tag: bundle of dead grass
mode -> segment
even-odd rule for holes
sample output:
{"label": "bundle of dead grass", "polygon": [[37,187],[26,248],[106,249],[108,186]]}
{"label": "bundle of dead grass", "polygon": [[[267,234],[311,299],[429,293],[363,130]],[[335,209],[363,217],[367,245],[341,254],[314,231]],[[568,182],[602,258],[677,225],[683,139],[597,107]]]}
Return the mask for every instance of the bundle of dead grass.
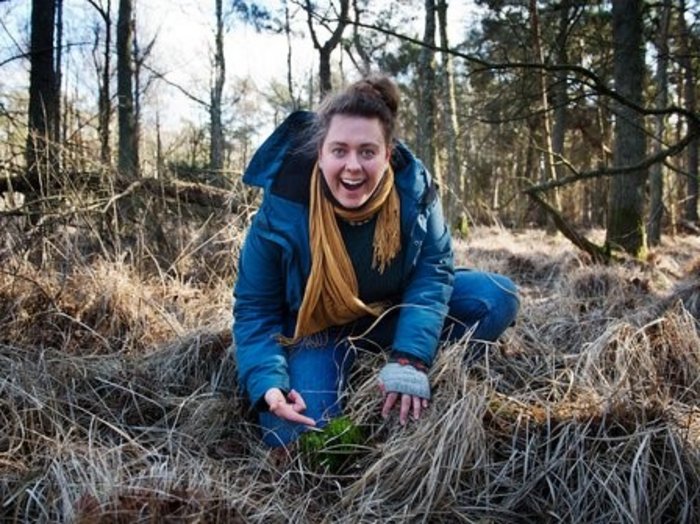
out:
{"label": "bundle of dead grass", "polygon": [[29,347],[43,347],[58,348],[68,353],[83,354],[102,354],[117,351],[146,352],[155,345],[192,331],[202,325],[225,321],[229,315],[230,290],[222,284],[208,291],[166,276],[142,276],[126,263],[97,259],[91,263],[76,266],[62,274],[46,271],[40,272],[28,262],[24,261],[0,272],[0,340]]}
{"label": "bundle of dead grass", "polygon": [[[238,515],[240,501],[228,502],[228,476],[224,466],[207,460],[212,450],[226,435],[242,442],[253,442],[251,430],[235,418],[243,411],[235,392],[224,395],[217,391],[232,374],[231,361],[219,351],[201,352],[190,343],[180,347],[181,361],[196,360],[203,370],[214,370],[198,383],[176,387],[172,374],[166,373],[169,362],[163,359],[160,367],[144,365],[143,358],[122,353],[96,356],[69,355],[55,350],[36,351],[1,345],[0,358],[11,373],[0,382],[1,414],[4,422],[0,453],[0,490],[3,502],[0,516],[4,519],[61,521],[81,518],[125,522],[148,515],[158,521],[162,518],[187,518],[211,514],[229,517]],[[222,340],[221,334],[210,339]]]}
{"label": "bundle of dead grass", "polygon": [[696,327],[700,330],[700,257],[690,263],[682,278],[674,287],[671,294],[670,293],[663,306],[667,308],[672,308],[676,306],[680,303],[684,309],[688,311],[696,321]]}

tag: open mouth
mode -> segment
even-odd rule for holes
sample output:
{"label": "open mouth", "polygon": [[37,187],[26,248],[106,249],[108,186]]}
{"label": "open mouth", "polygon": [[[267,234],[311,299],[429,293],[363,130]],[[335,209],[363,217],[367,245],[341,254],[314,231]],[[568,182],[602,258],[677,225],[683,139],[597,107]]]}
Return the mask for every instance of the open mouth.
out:
{"label": "open mouth", "polygon": [[349,191],[353,191],[359,189],[365,183],[365,179],[359,180],[345,180],[341,179],[340,182],[343,187],[347,190]]}

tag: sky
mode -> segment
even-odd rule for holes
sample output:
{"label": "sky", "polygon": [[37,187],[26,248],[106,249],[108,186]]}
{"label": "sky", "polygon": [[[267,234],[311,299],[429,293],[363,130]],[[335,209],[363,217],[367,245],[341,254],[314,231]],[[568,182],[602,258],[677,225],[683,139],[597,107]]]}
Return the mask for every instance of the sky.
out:
{"label": "sky", "polygon": [[[183,85],[197,84],[208,85],[209,59],[214,32],[214,1],[194,2],[190,0],[150,0],[139,4],[140,13],[158,33],[159,48],[164,55],[157,58],[168,70],[168,79]],[[258,32],[251,26],[238,21],[229,26],[225,39],[227,75],[229,79],[250,77],[259,90],[265,90],[272,78],[285,83],[287,64],[287,43],[285,34],[272,34],[268,32]],[[318,56],[311,41],[303,12],[299,12],[293,26],[296,36],[292,42],[293,68],[297,80],[317,74]],[[454,42],[461,38],[471,2],[466,0],[450,2],[451,17],[447,27],[450,31],[449,39]],[[280,0],[257,0],[272,12],[283,4]],[[415,37],[422,32],[422,12],[416,12],[416,18]],[[373,7],[378,7],[385,0],[373,0]],[[346,58],[346,70],[352,70]]]}
{"label": "sky", "polygon": [[[201,60],[213,38],[214,0],[200,2],[189,0],[142,0],[138,5],[139,13],[147,21],[149,28],[157,28],[159,43],[164,48],[175,52],[171,58],[178,68],[186,70]],[[249,75],[261,82],[272,77],[283,77],[286,73],[286,37],[282,34],[258,33],[251,26],[238,22],[230,27],[226,39],[227,64],[235,75]],[[315,52],[307,32],[305,19],[300,12],[294,28],[298,34],[293,43],[293,55],[301,67],[315,65]],[[453,42],[461,37],[471,2],[466,0],[449,2],[451,17],[448,27]],[[258,3],[273,11],[283,4],[280,0],[258,0]],[[422,31],[422,12],[416,12],[416,27],[408,29],[417,33]],[[385,3],[385,0],[373,0],[373,8]],[[300,10],[292,5],[292,10]]]}

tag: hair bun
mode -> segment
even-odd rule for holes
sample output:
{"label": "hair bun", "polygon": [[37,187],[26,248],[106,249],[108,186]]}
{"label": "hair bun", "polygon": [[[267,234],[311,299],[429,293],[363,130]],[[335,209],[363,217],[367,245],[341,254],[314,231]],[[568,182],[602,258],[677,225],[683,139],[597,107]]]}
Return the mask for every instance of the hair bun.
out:
{"label": "hair bun", "polygon": [[397,86],[390,78],[384,75],[372,74],[355,84],[356,88],[363,91],[372,91],[374,95],[381,99],[384,104],[388,107],[393,117],[397,117],[400,100],[400,94]]}
{"label": "hair bun", "polygon": [[400,95],[398,88],[392,79],[382,74],[374,73],[352,84],[338,93],[330,94],[323,99],[317,112],[317,119],[314,127],[313,140],[317,151],[321,148],[329,129],[334,115],[346,115],[380,119],[387,147],[393,143],[398,114]]}

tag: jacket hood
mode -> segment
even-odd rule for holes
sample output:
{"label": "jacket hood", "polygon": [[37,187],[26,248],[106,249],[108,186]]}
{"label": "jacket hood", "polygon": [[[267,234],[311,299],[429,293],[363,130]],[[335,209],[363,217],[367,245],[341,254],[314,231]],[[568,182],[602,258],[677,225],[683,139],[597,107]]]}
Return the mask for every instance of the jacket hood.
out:
{"label": "jacket hood", "polygon": [[[315,117],[315,113],[307,111],[298,111],[289,115],[262,144],[255,153],[243,175],[243,182],[249,185],[259,187],[280,197],[308,205],[309,195],[308,187],[312,169],[317,157],[316,152],[309,150],[308,146]],[[393,148],[391,163],[395,173],[397,186],[405,193],[413,194],[416,199],[426,196],[429,189],[433,189],[429,174],[422,164],[402,142],[396,141]]]}

